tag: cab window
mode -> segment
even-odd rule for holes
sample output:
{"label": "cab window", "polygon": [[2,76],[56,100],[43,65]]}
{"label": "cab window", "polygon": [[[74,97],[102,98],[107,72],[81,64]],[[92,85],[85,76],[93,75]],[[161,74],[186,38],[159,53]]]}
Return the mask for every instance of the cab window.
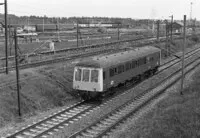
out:
{"label": "cab window", "polygon": [[90,70],[88,69],[83,69],[83,76],[82,81],[87,82],[89,82],[89,74]]}
{"label": "cab window", "polygon": [[111,69],[110,70],[110,77],[114,76],[115,72],[113,68]]}
{"label": "cab window", "polygon": [[81,81],[81,76],[82,70],[78,68],[79,69],[75,69],[75,81]]}
{"label": "cab window", "polygon": [[91,70],[91,82],[98,82],[99,71],[97,70]]}

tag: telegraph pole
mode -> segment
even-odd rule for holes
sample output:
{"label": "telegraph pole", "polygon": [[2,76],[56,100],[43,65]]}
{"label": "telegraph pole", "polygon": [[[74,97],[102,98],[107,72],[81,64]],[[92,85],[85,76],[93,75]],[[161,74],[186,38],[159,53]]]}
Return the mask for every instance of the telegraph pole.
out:
{"label": "telegraph pole", "polygon": [[174,38],[172,38],[173,26],[173,15],[169,16],[171,17],[171,42],[172,44],[172,39]]}
{"label": "telegraph pole", "polygon": [[60,33],[59,32],[60,28],[59,23],[59,19],[57,17],[57,38],[59,42],[60,40]]}
{"label": "telegraph pole", "polygon": [[186,15],[184,15],[184,26],[183,33],[184,37],[183,35],[184,39],[184,43],[182,49],[182,74],[181,85],[181,89],[180,94],[183,95],[184,80],[184,75],[185,77],[184,72],[184,66],[185,68],[184,63],[185,53],[186,39]]}
{"label": "telegraph pole", "polygon": [[78,25],[78,19],[77,22],[77,48],[78,46],[78,28],[79,30]]}
{"label": "telegraph pole", "polygon": [[14,31],[15,46],[15,55],[16,69],[16,74],[17,88],[18,103],[18,113],[20,117],[21,115],[20,100],[20,88],[19,81],[20,77],[19,79],[20,76],[19,75],[18,60],[18,50],[17,49],[18,45],[17,38],[17,34],[16,27]]}
{"label": "telegraph pole", "polygon": [[7,22],[7,0],[4,0],[4,4],[5,16],[4,14],[5,18],[5,50],[6,64],[6,74],[8,74],[8,35]]}
{"label": "telegraph pole", "polygon": [[119,39],[119,22],[118,24],[118,41]]}
{"label": "telegraph pole", "polygon": [[192,8],[193,2],[191,2],[190,5],[190,23],[192,20]]}
{"label": "telegraph pole", "polygon": [[43,18],[43,33],[44,31],[44,19],[45,15]]}
{"label": "telegraph pole", "polygon": [[157,41],[159,41],[159,37],[160,33],[159,35],[160,25],[160,20],[158,20],[157,23]]}
{"label": "telegraph pole", "polygon": [[168,46],[169,48],[168,44],[169,46],[168,41],[168,21],[166,19],[166,48],[167,54],[166,54],[168,57],[169,49]]}
{"label": "telegraph pole", "polygon": [[11,52],[12,48],[11,35],[11,21],[9,17],[9,40],[10,52],[10,57],[12,54]]}

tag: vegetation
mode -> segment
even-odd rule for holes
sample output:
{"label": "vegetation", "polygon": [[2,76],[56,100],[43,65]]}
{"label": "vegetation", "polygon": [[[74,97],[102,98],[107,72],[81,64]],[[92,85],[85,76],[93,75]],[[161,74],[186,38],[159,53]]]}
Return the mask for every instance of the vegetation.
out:
{"label": "vegetation", "polygon": [[198,35],[194,34],[192,34],[191,40],[195,42],[200,42],[200,37]]}
{"label": "vegetation", "polygon": [[199,137],[200,135],[200,130],[199,132],[200,124],[200,92],[199,94],[200,88],[200,71],[195,74],[193,79],[194,79],[192,83],[188,88],[184,89],[184,95],[182,96],[181,97],[179,93],[172,93],[165,99],[157,104],[156,108],[155,108],[142,119],[137,122],[140,125],[134,126],[130,122],[128,128],[123,131],[119,132],[118,137],[122,138],[128,137],[132,137],[155,138],[186,138]]}
{"label": "vegetation", "polygon": [[[48,110],[49,109],[57,108],[61,107],[65,105],[71,101],[77,100],[79,99],[74,99],[74,97],[70,94],[74,94],[72,92],[72,66],[64,67],[53,71],[49,71],[53,68],[49,66],[50,67],[44,68],[34,73],[23,73],[23,71],[21,71],[21,77],[24,76],[28,77],[25,82],[23,80],[21,83],[20,95],[21,99],[21,111],[24,119],[38,114],[38,112],[43,112]],[[1,108],[0,113],[0,128],[12,122],[16,123],[16,122],[20,121],[18,119],[18,108],[16,87],[17,86],[13,85],[6,88],[0,88],[0,104]],[[12,77],[8,75],[8,78],[12,79]],[[1,77],[2,81],[4,78]],[[36,76],[33,74],[37,74]]]}

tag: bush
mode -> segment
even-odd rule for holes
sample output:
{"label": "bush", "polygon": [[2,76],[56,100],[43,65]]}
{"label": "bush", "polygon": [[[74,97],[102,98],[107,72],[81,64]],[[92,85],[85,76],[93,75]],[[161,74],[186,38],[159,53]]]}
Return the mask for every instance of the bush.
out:
{"label": "bush", "polygon": [[194,34],[193,34],[191,38],[191,40],[195,42],[199,42],[200,40],[199,36],[198,36]]}

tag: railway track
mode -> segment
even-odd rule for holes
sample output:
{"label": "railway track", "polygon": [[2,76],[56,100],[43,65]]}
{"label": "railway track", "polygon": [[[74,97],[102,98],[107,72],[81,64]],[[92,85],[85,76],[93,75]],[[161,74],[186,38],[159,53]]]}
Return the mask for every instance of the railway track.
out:
{"label": "railway track", "polygon": [[[183,55],[179,55],[180,59],[179,58],[175,58],[171,59],[160,66],[157,73],[158,74],[163,71],[175,65],[180,62],[182,57],[181,56]],[[185,58],[186,59],[187,59],[198,53],[200,51],[200,47],[197,48],[192,50],[186,53]]]}
{"label": "railway track", "polygon": [[[108,52],[111,50],[102,50],[104,51],[99,52],[101,51],[94,52],[89,54],[88,53],[84,54],[80,54],[69,57],[62,57],[54,59],[47,60],[43,61],[36,62],[25,64],[19,65],[20,70],[21,69],[24,69],[34,67],[36,67],[49,64],[61,62],[70,60],[81,57],[81,56],[83,57],[95,55],[101,53]],[[0,73],[4,73],[5,71],[5,67],[1,68],[0,69]],[[15,68],[15,66],[11,66],[13,67],[9,67],[9,70],[14,70]]]}
{"label": "railway track", "polygon": [[[33,54],[35,53],[29,55],[29,57],[34,57],[40,55],[51,55],[55,53],[58,53],[67,52],[81,50],[95,48],[105,46],[111,45],[123,42],[127,42],[136,41],[148,39],[157,39],[154,37],[148,37],[144,38],[138,38],[134,39],[122,40],[110,42],[106,43],[96,44],[84,46],[75,47],[71,48],[66,48],[58,50],[53,51],[49,51],[41,52],[37,54]],[[16,58],[13,56],[9,56],[8,59],[10,60]],[[0,59],[1,60],[5,60],[5,57],[1,58]],[[25,56],[27,55],[23,55],[21,56]]]}
{"label": "railway track", "polygon": [[[91,45],[87,46],[83,46],[76,48],[78,47],[71,48],[67,48],[54,51],[40,52],[42,53],[34,54],[34,53],[29,55],[29,59],[31,56],[32,58],[44,55],[52,55],[56,53],[56,54],[70,52],[81,51],[79,52],[84,51],[89,49],[105,47],[107,48],[108,45],[111,45],[116,44],[122,42],[135,41],[144,39],[146,38],[137,38],[139,39],[124,40],[112,42],[99,44]],[[67,57],[63,57],[59,58],[50,60],[35,62],[34,63],[22,64],[21,63],[20,68],[25,69],[27,66],[27,69],[30,65],[30,67],[34,67],[35,64],[36,66],[36,67],[43,64],[41,63],[44,63],[44,65],[49,64],[50,64],[58,62],[56,61],[61,62],[63,58],[64,59]],[[0,68],[0,73],[4,73],[5,71],[5,67],[1,67],[3,68]],[[9,60],[14,60],[15,57],[13,56],[8,57]],[[13,70],[14,68],[14,66],[12,66],[8,68],[10,69],[8,70]],[[1,60],[5,60],[5,57],[1,58],[0,59]],[[21,56],[25,56],[27,55],[23,55]],[[150,37],[151,39],[153,38],[151,37]],[[95,56],[95,51],[94,54]]]}
{"label": "railway track", "polygon": [[[130,101],[127,103],[121,106],[117,109],[103,117],[102,118],[91,125],[72,135],[71,137],[86,136],[92,136],[96,135],[100,137],[106,134],[107,133],[117,125],[123,121],[123,120],[137,111],[143,106],[145,106],[154,97],[156,97],[155,94],[160,93],[161,93],[157,87],[161,86],[166,86],[165,88],[161,87],[162,91],[168,87],[176,81],[180,77],[176,77],[176,79],[171,79],[169,78],[174,78],[173,76],[179,72],[181,71],[179,70],[177,71],[166,78],[161,82],[160,82],[150,89],[139,95],[134,99],[134,101]],[[67,108],[55,114],[45,118],[44,120],[39,120],[39,122],[37,122],[27,127],[17,131],[13,134],[6,136],[12,138],[16,137],[20,138],[29,137],[48,137],[55,133],[51,133],[54,132],[59,132],[59,129],[63,129],[64,127],[69,125],[75,121],[80,119],[88,114],[92,111],[99,108],[99,104],[92,104],[84,103],[84,101],[80,102]],[[178,62],[174,63],[170,62],[166,62],[169,64],[173,64],[174,65],[180,63]],[[196,52],[192,52],[194,53],[190,53],[186,59],[190,57]],[[157,91],[149,95],[149,92],[154,90],[154,89]],[[168,66],[167,67],[165,63],[166,68],[164,69],[163,67],[162,71],[166,70]],[[161,84],[166,82],[171,84]],[[150,99],[146,99],[142,97],[152,98]],[[100,129],[99,129],[95,126],[100,126]],[[186,66],[188,66],[193,63],[190,63]],[[140,101],[140,102],[135,103],[135,101]],[[137,105],[137,108],[133,107]],[[145,96],[147,93],[148,95],[149,96]],[[98,133],[95,131],[98,130]],[[107,100],[111,100],[113,99],[109,99]],[[104,130],[101,128],[105,128]],[[134,109],[135,111],[132,110]],[[99,124],[101,125],[96,125]],[[97,129],[92,129],[95,128]]]}
{"label": "railway track", "polygon": [[[163,71],[178,63],[181,59],[174,58],[166,62],[159,67],[159,71],[156,73],[158,74]],[[0,88],[2,88],[10,86],[14,86],[16,85],[16,81],[14,80],[10,81],[9,80],[9,84],[8,82],[2,83],[0,84]],[[196,49],[190,51],[186,53],[185,57],[186,59],[194,55],[198,52],[200,51],[200,48],[196,48]],[[21,78],[20,79],[21,84],[22,82],[26,81],[27,78],[26,77],[23,77]],[[61,61],[62,61],[66,59],[61,59]],[[65,60],[70,60],[71,59],[67,59]],[[23,70],[23,67],[22,68]]]}
{"label": "railway track", "polygon": [[[56,63],[64,61],[70,60],[81,57],[81,56],[85,57],[87,56],[91,56],[101,53],[103,53],[110,50],[104,50],[100,52],[99,51],[88,54],[89,53],[76,55],[69,57],[61,57],[54,59],[42,61],[36,62],[25,64],[23,64],[19,65],[19,68],[22,69],[34,67],[36,67],[49,64]],[[56,51],[56,53],[65,52],[69,50],[70,51],[77,50],[77,48],[67,48],[68,49],[63,49]],[[91,48],[95,46],[95,45],[93,45],[92,46],[88,46],[80,47],[78,49],[86,50],[88,48],[90,49]],[[155,39],[155,38],[150,38],[148,43],[145,42],[145,45],[153,43],[151,42],[156,40]],[[4,73],[5,71],[5,67],[1,68],[0,69],[0,73]],[[124,40],[122,41],[117,41],[116,43],[132,41],[134,40]],[[54,52],[50,51],[52,52],[44,52],[42,53],[49,54],[54,54]],[[14,68],[16,67],[13,66],[9,67],[9,70],[14,70]],[[100,44],[102,45],[100,46],[105,46],[110,44],[112,43],[107,43],[105,44]],[[139,45],[142,43],[137,43],[137,45]],[[165,41],[163,40],[165,39],[161,40],[159,41]],[[96,45],[97,46],[99,47],[100,45]],[[143,42],[142,45],[144,44]],[[113,42],[112,44],[114,44]]]}
{"label": "railway track", "polygon": [[[107,49],[93,52],[88,52],[80,54],[76,54],[71,56],[65,57],[61,57],[54,59],[47,60],[43,61],[36,62],[25,64],[19,65],[19,69],[24,69],[33,67],[37,67],[50,64],[57,63],[65,61],[75,60],[73,59],[81,58],[85,57],[92,56],[99,54],[106,53],[110,53],[119,51],[123,51],[127,49],[116,50],[114,49],[109,49],[105,50]],[[0,73],[4,73],[5,72],[5,68],[0,68]],[[15,70],[15,66],[11,66],[13,67],[9,67],[10,72],[11,70]]]}
{"label": "railway track", "polygon": [[[163,93],[164,95],[165,91],[179,81],[181,77],[181,68],[166,77],[161,81],[154,85],[154,86],[138,95],[133,99],[132,99],[111,112],[102,117],[95,122],[81,130],[70,136],[70,138],[81,137],[85,137],[89,138],[90,137],[101,138],[105,136],[107,136],[118,126],[122,124],[130,117],[132,118],[136,116],[139,111],[141,111],[152,102],[159,98]],[[185,67],[186,71],[185,75],[200,65],[200,62],[199,57],[194,60],[193,61],[188,63]]]}
{"label": "railway track", "polygon": [[75,120],[82,115],[93,108],[94,108],[98,105],[90,104],[89,104],[84,101],[82,101],[63,109],[57,113],[54,114],[47,117],[42,120],[41,120],[21,129],[22,130],[18,130],[13,134],[7,135],[7,137],[13,138],[15,137],[20,138],[33,137],[37,137],[41,136],[45,133],[49,133],[47,132],[55,129],[60,125],[66,126],[73,122]]}

